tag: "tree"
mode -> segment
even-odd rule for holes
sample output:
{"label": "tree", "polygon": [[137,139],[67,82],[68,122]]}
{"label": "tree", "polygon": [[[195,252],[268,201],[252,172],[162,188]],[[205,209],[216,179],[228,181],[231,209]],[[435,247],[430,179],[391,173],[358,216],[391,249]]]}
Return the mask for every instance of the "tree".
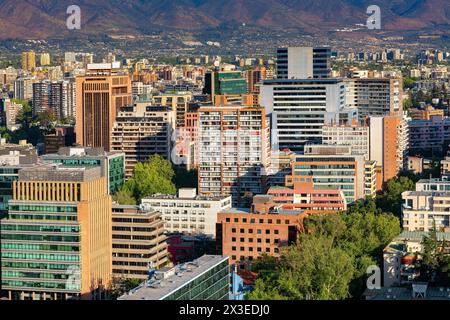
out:
{"label": "tree", "polygon": [[125,190],[120,190],[115,194],[113,198],[114,200],[115,201],[121,205],[135,205],[137,204],[136,200],[133,196],[129,190],[123,189]]}
{"label": "tree", "polygon": [[400,176],[400,178],[394,178],[388,181],[386,184],[385,192],[381,195],[377,197],[376,205],[385,212],[389,212],[399,217],[401,216],[402,193],[406,191],[411,191],[415,190],[415,182],[408,177],[404,176]]}
{"label": "tree", "polygon": [[285,248],[281,259],[274,273],[267,277],[261,278],[256,281],[254,291],[249,294],[248,298],[252,300],[268,299],[293,300],[337,300],[344,299],[349,297],[349,283],[352,278],[354,270],[352,259],[346,252],[334,245],[334,241],[331,237],[327,237],[322,235],[303,234],[298,245]]}
{"label": "tree", "polygon": [[[176,187],[172,181],[175,174],[173,168],[169,162],[158,155],[155,155],[150,158],[148,162],[142,163],[138,163],[135,167],[133,175],[122,187],[120,195],[122,199],[126,199],[130,196],[135,199],[136,203],[141,203],[142,198],[154,195],[159,193],[164,194],[176,194]],[[120,197],[116,194],[116,198]]]}

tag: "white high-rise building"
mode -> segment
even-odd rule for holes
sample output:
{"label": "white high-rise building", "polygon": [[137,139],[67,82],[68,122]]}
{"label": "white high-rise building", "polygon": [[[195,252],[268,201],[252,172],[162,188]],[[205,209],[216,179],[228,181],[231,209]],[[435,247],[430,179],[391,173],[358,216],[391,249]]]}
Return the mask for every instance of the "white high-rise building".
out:
{"label": "white high-rise building", "polygon": [[328,122],[334,120],[338,123],[349,121],[352,115],[348,115],[351,111],[342,113],[343,118],[340,119],[340,113],[345,109],[345,86],[342,79],[288,79],[268,80],[264,81],[261,87],[261,105],[265,107],[268,115],[271,115],[272,131],[272,147],[276,147],[280,150],[287,148],[296,152],[302,152],[305,144],[309,142],[321,142],[323,133],[323,126]]}

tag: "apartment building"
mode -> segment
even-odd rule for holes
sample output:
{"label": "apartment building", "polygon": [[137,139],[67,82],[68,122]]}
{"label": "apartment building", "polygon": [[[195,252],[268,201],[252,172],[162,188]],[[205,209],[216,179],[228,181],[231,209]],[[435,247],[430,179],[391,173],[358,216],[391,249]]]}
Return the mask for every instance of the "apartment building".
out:
{"label": "apartment building", "polygon": [[447,148],[450,142],[450,119],[435,116],[430,120],[413,120],[409,122],[409,146],[411,154],[420,154],[429,156],[436,155],[442,155]]}
{"label": "apartment building", "polygon": [[401,170],[406,169],[409,149],[409,128],[408,123],[405,117],[401,115],[388,115],[390,116],[376,117],[370,117],[370,159],[375,161],[382,167],[383,173],[383,183],[397,176]]}
{"label": "apartment building", "polygon": [[76,118],[76,87],[74,82],[65,80],[55,81],[44,80],[33,84],[33,112],[35,115],[46,111],[51,112],[60,119],[71,117]]}
{"label": "apartment building", "polygon": [[121,187],[125,181],[125,154],[117,152],[105,152],[103,148],[75,147],[64,147],[59,149],[57,153],[44,155],[41,157],[44,163],[60,164],[64,166],[73,167],[90,167],[99,166],[101,169],[102,176],[107,178],[108,191],[112,194],[116,193]]}
{"label": "apartment building", "polygon": [[350,146],[307,145],[305,148],[305,154],[296,156],[295,162],[292,168],[292,175],[286,178],[286,185],[291,187],[297,184],[306,184],[307,189],[320,190],[341,190],[344,194],[347,204],[351,204],[358,200],[374,194],[376,183],[375,163],[368,163],[362,155],[352,155]]}
{"label": "apartment building", "polygon": [[32,71],[36,68],[36,53],[33,51],[22,52],[21,64],[23,70],[31,72]]}
{"label": "apartment building", "polygon": [[177,128],[183,127],[185,122],[185,114],[190,111],[189,107],[190,103],[194,100],[192,92],[179,92],[176,94],[163,94],[151,97],[151,104],[155,106],[163,106],[170,107],[174,111],[176,115],[175,126]]}
{"label": "apartment building", "polygon": [[292,211],[284,210],[276,205],[270,196],[260,195],[254,197],[252,209],[229,209],[218,213],[217,218],[217,251],[221,254],[230,257],[229,263],[238,265],[240,269],[248,269],[254,261],[264,254],[276,257],[280,256],[280,249],[284,246],[295,244],[298,238],[299,233],[303,230],[303,221],[307,214],[301,211]]}
{"label": "apartment building", "polygon": [[231,195],[233,199],[233,206],[249,206],[253,195],[264,193],[267,186],[266,177],[270,162],[270,121],[266,118],[264,108],[240,106],[232,107],[201,107],[198,112],[199,116],[198,146],[199,158],[199,194],[205,196],[214,196]]}
{"label": "apartment building", "polygon": [[282,150],[271,150],[271,161],[269,171],[269,178],[268,176],[270,186],[285,186],[286,177],[292,173],[292,165],[295,160],[295,153],[288,149],[284,149]]}
{"label": "apartment building", "polygon": [[161,212],[165,224],[164,227],[165,231],[172,233],[178,232],[186,234],[204,234],[216,236],[216,231],[215,227],[217,220],[217,212],[231,208],[232,204],[231,196],[222,196],[210,197],[197,195],[196,189],[184,188],[179,190],[177,196],[165,195],[156,195],[142,199],[142,203],[149,206],[155,210]]}
{"label": "apartment building", "polygon": [[403,78],[351,78],[344,80],[346,88],[346,105],[350,108],[357,109],[361,121],[370,116],[382,116],[394,113],[401,113],[403,110]]}
{"label": "apartment building", "polygon": [[2,289],[10,300],[58,300],[81,299],[105,299],[105,290],[110,286],[112,271],[111,218],[111,198],[108,193],[106,178],[102,177],[100,168],[70,168],[54,165],[38,165],[19,170],[19,179],[13,183],[13,198],[9,202],[9,213],[7,218],[1,220]]}
{"label": "apartment building", "polygon": [[169,258],[167,239],[164,233],[164,223],[161,213],[152,209],[145,205],[137,206],[131,206],[113,205],[112,210],[112,267],[113,277],[121,279],[125,278],[147,280],[151,269],[161,269],[170,263]]}
{"label": "apartment building", "polygon": [[87,147],[102,147],[107,151],[111,151],[111,133],[119,111],[121,107],[132,103],[131,81],[129,75],[120,69],[120,64],[114,63],[112,64],[89,64],[85,74],[81,75],[76,78],[76,120],[77,144]]}
{"label": "apartment building", "polygon": [[145,104],[128,105],[121,108],[113,125],[111,137],[111,151],[125,153],[126,178],[133,175],[134,168],[138,162],[147,162],[151,156],[157,154],[168,160],[171,160],[173,126],[175,122],[174,113],[169,107],[161,107],[149,106]]}
{"label": "apartment building", "polygon": [[442,118],[446,115],[443,109],[435,109],[431,106],[426,106],[423,110],[421,109],[410,109],[409,112],[411,115],[412,120],[430,120],[434,117],[437,117]]}
{"label": "apartment building", "polygon": [[33,83],[37,82],[37,78],[25,77],[21,77],[23,78],[18,78],[14,83],[14,98],[17,99],[27,102],[32,100],[33,98]]}
{"label": "apartment building", "polygon": [[357,155],[363,155],[367,161],[369,160],[370,154],[370,135],[369,126],[366,124],[360,124],[355,121],[351,124],[344,124],[342,125],[330,123],[331,124],[326,124],[323,128],[323,144],[328,145],[346,146],[351,146],[352,154]]}
{"label": "apartment building", "polygon": [[404,192],[402,195],[403,202],[402,211],[402,221],[403,229],[407,231],[423,231],[427,232],[433,229],[434,223],[440,231],[446,231],[450,230],[450,182],[445,179],[425,179],[419,181],[416,185],[416,190]]}
{"label": "apartment building", "polygon": [[278,186],[270,188],[267,194],[268,195],[273,197],[273,201],[278,205],[282,206],[286,210],[307,210],[312,213],[323,213],[338,212],[347,210],[347,204],[345,196],[342,190],[314,190],[311,182],[309,185],[296,183],[293,187],[284,187]]}

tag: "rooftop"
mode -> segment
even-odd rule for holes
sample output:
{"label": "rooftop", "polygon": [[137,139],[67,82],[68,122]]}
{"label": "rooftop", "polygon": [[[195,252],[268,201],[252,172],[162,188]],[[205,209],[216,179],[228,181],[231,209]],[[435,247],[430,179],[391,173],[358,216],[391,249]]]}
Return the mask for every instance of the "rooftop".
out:
{"label": "rooftop", "polygon": [[138,287],[132,290],[128,293],[118,298],[118,300],[162,300],[177,290],[186,285],[204,273],[221,263],[228,260],[228,257],[206,255],[192,262],[180,265],[172,269],[163,269],[156,272],[154,278],[144,283]]}
{"label": "rooftop", "polygon": [[59,165],[51,164],[40,164],[33,166],[27,167],[19,171],[19,181],[44,181],[67,182],[80,182],[91,181],[97,179],[101,177],[101,171],[100,167],[68,167]]}

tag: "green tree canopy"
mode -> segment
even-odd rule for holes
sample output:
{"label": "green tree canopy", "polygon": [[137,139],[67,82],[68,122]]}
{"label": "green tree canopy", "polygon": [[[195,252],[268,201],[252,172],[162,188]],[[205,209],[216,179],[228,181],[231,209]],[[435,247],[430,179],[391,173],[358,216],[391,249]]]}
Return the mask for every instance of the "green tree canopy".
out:
{"label": "green tree canopy", "polygon": [[155,155],[150,158],[148,162],[142,163],[138,163],[135,167],[133,175],[130,179],[125,182],[120,191],[115,197],[118,202],[123,201],[125,205],[131,203],[130,197],[135,199],[136,203],[140,203],[142,198],[154,195],[159,193],[164,194],[176,194],[176,187],[172,181],[175,174],[173,168],[169,162],[158,155]]}

